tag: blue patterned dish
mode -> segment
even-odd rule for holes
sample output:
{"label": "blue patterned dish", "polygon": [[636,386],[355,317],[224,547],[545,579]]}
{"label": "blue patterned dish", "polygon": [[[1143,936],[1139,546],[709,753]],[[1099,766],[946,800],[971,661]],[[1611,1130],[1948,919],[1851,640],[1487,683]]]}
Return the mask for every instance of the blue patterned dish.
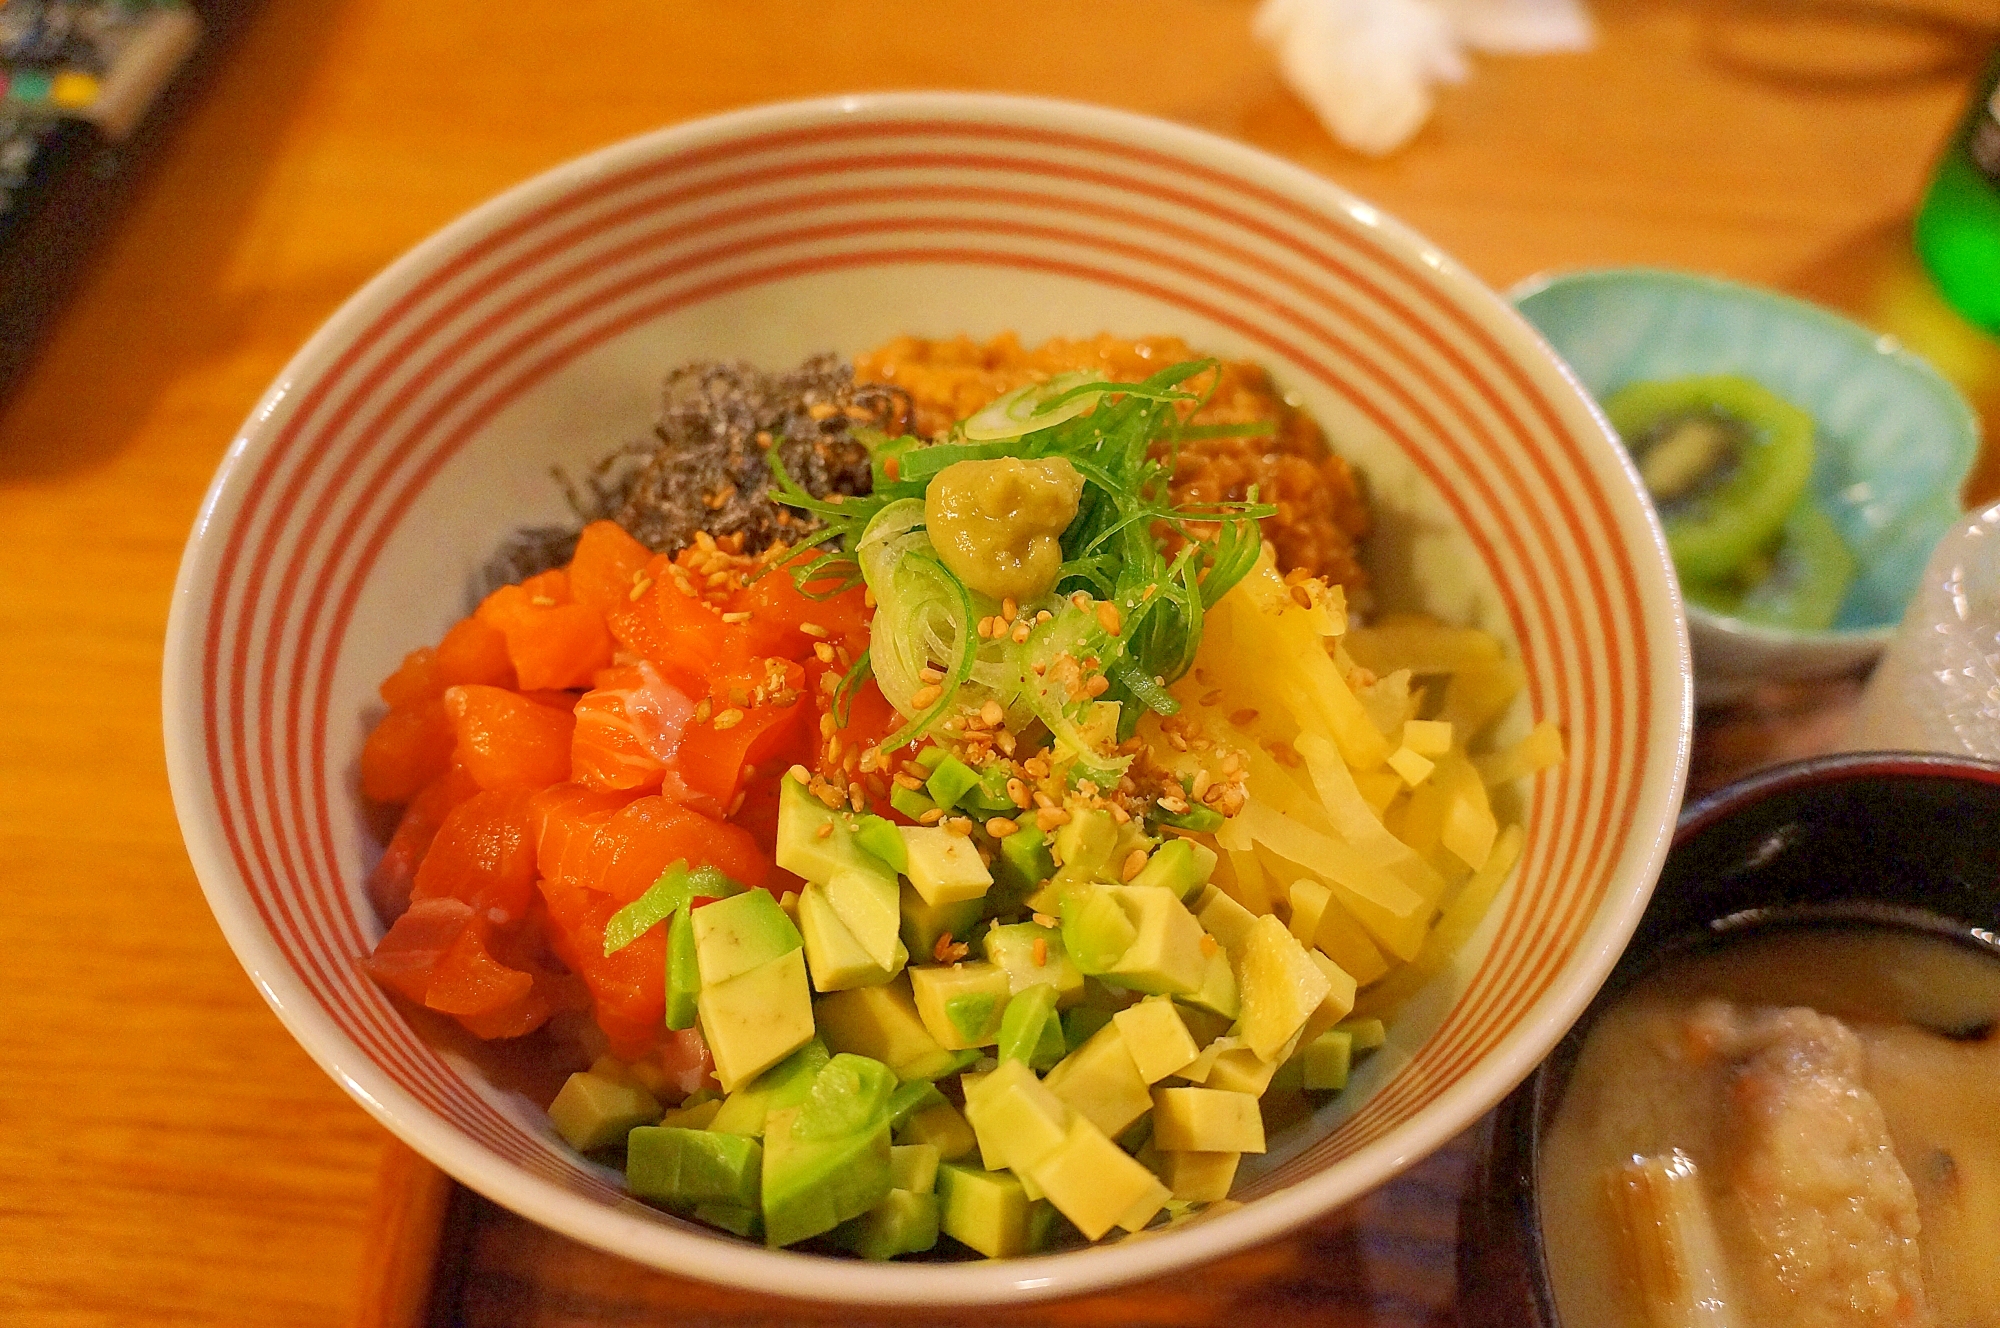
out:
{"label": "blue patterned dish", "polygon": [[1929,365],[1894,341],[1820,307],[1767,290],[1691,273],[1623,267],[1530,278],[1509,292],[1515,305],[1565,359],[1589,393],[1600,398],[1631,381],[1729,372],[1750,377],[1812,414],[1819,431],[1813,490],[1853,550],[1859,569],[1833,630],[1802,632],[1753,625],[1689,604],[1698,686],[1705,699],[1720,699],[1748,678],[1816,678],[1855,669],[1878,654],[1901,617],[1934,546],[1960,516],[1959,490],[1979,450],[1980,424],[1962,396]]}

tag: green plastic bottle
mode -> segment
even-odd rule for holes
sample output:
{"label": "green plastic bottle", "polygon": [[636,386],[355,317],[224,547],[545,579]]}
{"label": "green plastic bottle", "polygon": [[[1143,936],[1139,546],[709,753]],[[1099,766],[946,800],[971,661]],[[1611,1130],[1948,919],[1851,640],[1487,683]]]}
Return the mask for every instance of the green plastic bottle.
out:
{"label": "green plastic bottle", "polygon": [[1949,143],[1935,171],[1916,220],[1916,244],[1923,261],[1949,302],[1973,323],[2000,334],[2000,51],[1996,51],[1965,119]]}

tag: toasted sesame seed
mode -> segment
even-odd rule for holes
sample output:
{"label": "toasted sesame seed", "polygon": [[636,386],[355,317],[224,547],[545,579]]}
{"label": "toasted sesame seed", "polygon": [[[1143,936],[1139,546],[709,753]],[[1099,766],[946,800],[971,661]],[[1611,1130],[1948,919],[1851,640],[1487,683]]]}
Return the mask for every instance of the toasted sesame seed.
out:
{"label": "toasted sesame seed", "polygon": [[743,721],[745,714],[742,709],[731,707],[714,716],[713,727],[718,730],[730,729]]}
{"label": "toasted sesame seed", "polygon": [[531,598],[531,604],[538,607],[555,607],[556,601],[551,597],[543,595],[536,595]]}
{"label": "toasted sesame seed", "polygon": [[1054,929],[1060,925],[1057,918],[1037,910],[1031,914],[1031,920],[1037,925],[1047,929]]}
{"label": "toasted sesame seed", "polygon": [[1219,949],[1219,945],[1213,935],[1204,932],[1200,939],[1200,948],[1202,953],[1206,958],[1215,955]]}
{"label": "toasted sesame seed", "polygon": [[1310,609],[1312,605],[1312,599],[1310,593],[1304,585],[1293,585],[1290,591],[1291,598],[1301,607]]}
{"label": "toasted sesame seed", "polygon": [[1003,597],[1000,615],[1003,621],[1011,624],[1018,615],[1019,609],[1016,600],[1011,597]]}
{"label": "toasted sesame seed", "polygon": [[974,827],[974,823],[971,818],[963,816],[952,817],[945,821],[946,828],[953,834],[964,836],[969,836]]}
{"label": "toasted sesame seed", "polygon": [[1029,791],[1024,781],[1018,778],[1009,778],[1006,783],[1005,788],[1008,796],[1015,806],[1025,809],[1029,808],[1032,804]]}
{"label": "toasted sesame seed", "polygon": [[1031,953],[1036,967],[1046,967],[1048,956],[1048,948],[1046,939],[1042,937],[1035,937]]}
{"label": "toasted sesame seed", "polygon": [[1011,634],[1011,640],[1016,644],[1023,644],[1029,639],[1030,627],[1025,621],[1018,621]]}
{"label": "toasted sesame seed", "polygon": [[652,587],[655,582],[641,574],[636,579],[628,595],[629,600],[635,602],[644,596]]}
{"label": "toasted sesame seed", "polygon": [[1144,867],[1148,856],[1144,848],[1135,848],[1128,855],[1121,867],[1121,880],[1128,882],[1134,879]]}
{"label": "toasted sesame seed", "polygon": [[1213,707],[1220,703],[1224,695],[1222,689],[1217,688],[1207,692],[1199,699],[1199,704],[1205,707]]}
{"label": "toasted sesame seed", "polygon": [[1229,722],[1235,727],[1246,727],[1255,722],[1260,712],[1253,708],[1244,708],[1232,712],[1228,717]]}
{"label": "toasted sesame seed", "polygon": [[911,704],[918,709],[923,709],[927,708],[936,702],[942,694],[942,688],[933,684],[921,687],[911,696]]}
{"label": "toasted sesame seed", "polygon": [[984,616],[979,619],[976,628],[977,635],[983,639],[991,639],[994,619],[990,616]]}
{"label": "toasted sesame seed", "polygon": [[1006,837],[1016,832],[1019,828],[1017,823],[1012,820],[996,816],[987,820],[985,826],[987,833],[997,839]]}
{"label": "toasted sesame seed", "polygon": [[892,456],[885,459],[883,463],[883,473],[885,478],[893,482],[899,479],[900,471],[900,462],[899,458]]}
{"label": "toasted sesame seed", "polygon": [[928,826],[936,824],[944,815],[943,809],[934,807],[922,813],[917,819],[920,824]]}
{"label": "toasted sesame seed", "polygon": [[1159,798],[1156,805],[1172,814],[1181,814],[1189,811],[1189,806],[1183,798],[1173,795],[1167,795]]}
{"label": "toasted sesame seed", "polygon": [[1097,603],[1096,615],[1100,625],[1106,633],[1114,637],[1119,635],[1122,629],[1121,615],[1116,605],[1108,601]]}
{"label": "toasted sesame seed", "polygon": [[832,665],[834,658],[834,650],[825,640],[814,643],[813,651],[816,658],[823,664]]}
{"label": "toasted sesame seed", "polygon": [[1045,609],[1037,613],[1035,620],[1037,624],[1045,623],[1051,620],[1053,615],[1050,611]]}
{"label": "toasted sesame seed", "polygon": [[988,699],[981,708],[980,713],[982,719],[989,727],[997,727],[1004,718],[1004,710],[996,700]]}
{"label": "toasted sesame seed", "polygon": [[693,717],[696,723],[707,723],[713,711],[712,702],[707,698],[702,698],[696,705],[693,713]]}
{"label": "toasted sesame seed", "polygon": [[1083,685],[1083,690],[1088,697],[1095,698],[1100,697],[1109,689],[1110,683],[1108,678],[1100,673],[1089,678]]}
{"label": "toasted sesame seed", "polygon": [[1091,598],[1085,591],[1076,591],[1070,598],[1072,606],[1079,611],[1089,611],[1091,606]]}
{"label": "toasted sesame seed", "polygon": [[722,622],[733,624],[741,624],[750,622],[752,614],[748,611],[732,611],[721,614]]}
{"label": "toasted sesame seed", "polygon": [[1070,820],[1069,812],[1059,807],[1043,807],[1036,813],[1037,827],[1045,833],[1052,831],[1065,824]]}
{"label": "toasted sesame seed", "polygon": [[809,417],[816,421],[824,421],[839,413],[839,408],[832,403],[823,401],[811,403],[807,411]]}

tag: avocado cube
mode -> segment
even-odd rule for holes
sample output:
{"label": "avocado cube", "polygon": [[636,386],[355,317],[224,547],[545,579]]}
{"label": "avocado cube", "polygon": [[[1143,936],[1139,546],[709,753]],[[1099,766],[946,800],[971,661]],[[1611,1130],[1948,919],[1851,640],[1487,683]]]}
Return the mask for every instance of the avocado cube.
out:
{"label": "avocado cube", "polygon": [[947,1050],[960,1050],[990,1045],[997,1042],[1010,988],[1006,971],[991,963],[971,962],[947,966],[908,968],[917,1010],[925,1026],[935,1040]]}
{"label": "avocado cube", "polygon": [[548,1108],[549,1119],[563,1139],[578,1151],[589,1151],[621,1143],[635,1126],[649,1126],[660,1119],[663,1110],[650,1092],[633,1082],[616,1080],[588,1070],[571,1074]]}
{"label": "avocado cube", "polygon": [[1202,990],[1206,977],[1209,957],[1203,948],[1203,930],[1194,916],[1168,888],[1128,885],[1105,887],[1134,923],[1136,938],[1100,976],[1104,981],[1151,994],[1195,995]]}
{"label": "avocado cube", "polygon": [[800,782],[789,776],[780,781],[779,817],[775,857],[778,866],[808,881],[823,881],[852,858],[853,818],[843,810],[827,807]]}
{"label": "avocado cube", "polygon": [[1091,1120],[1106,1136],[1116,1137],[1153,1106],[1151,1094],[1117,1025],[1108,1024],[1055,1067],[1044,1080],[1045,1087],[1075,1111]]}
{"label": "avocado cube", "polygon": [[902,1145],[891,1143],[891,1168],[892,1186],[896,1189],[925,1195],[934,1191],[937,1169],[941,1160],[938,1148],[930,1144],[912,1144]]}
{"label": "avocado cube", "polygon": [[855,832],[855,840],[858,846],[879,859],[895,873],[905,872],[907,865],[907,857],[901,837],[893,823],[880,816],[871,814],[860,817]]}
{"label": "avocado cube", "polygon": [[1113,1019],[1125,1041],[1142,1078],[1150,1085],[1178,1072],[1197,1058],[1199,1050],[1171,1000],[1163,997],[1151,997],[1113,1015]]}
{"label": "avocado cube", "polygon": [[695,1023],[700,985],[700,977],[691,907],[684,905],[676,910],[669,922],[665,982],[666,999],[665,1024],[671,1030],[687,1029]]}
{"label": "avocado cube", "polygon": [[894,1076],[881,1062],[849,1053],[838,1053],[819,1070],[804,1101],[800,1104],[792,1129],[796,1140],[813,1141],[842,1137],[873,1128],[878,1121],[886,1128],[889,1120],[889,1102],[896,1084]]}
{"label": "avocado cube", "polygon": [[1115,1011],[1095,1006],[1083,1005],[1066,1011],[1062,1017],[1065,1046],[1068,1052],[1074,1052],[1110,1023]]}
{"label": "avocado cube", "polygon": [[948,807],[958,806],[965,795],[979,786],[979,774],[954,756],[946,755],[938,763],[925,783],[926,791],[937,804]]}
{"label": "avocado cube", "polygon": [[1265,1149],[1264,1129],[1257,1098],[1247,1094],[1204,1087],[1170,1087],[1153,1089],[1154,1121],[1154,1143],[1163,1151],[1263,1153]]}
{"label": "avocado cube", "polygon": [[1338,1029],[1328,1029],[1304,1045],[1301,1051],[1302,1071],[1301,1087],[1309,1091],[1338,1091],[1346,1088],[1351,1066],[1353,1042],[1351,1035]]}
{"label": "avocado cube", "polygon": [[1116,1225],[1135,1232],[1145,1226],[1170,1196],[1170,1190],[1087,1119],[1079,1115],[1071,1120],[1062,1143],[1031,1169],[1035,1180],[1053,1205],[1090,1240],[1097,1240]]}
{"label": "avocado cube", "polygon": [[1107,868],[1119,838],[1119,827],[1108,811],[1103,809],[1087,809],[1076,812],[1057,832],[1052,845],[1052,856],[1058,867],[1054,878],[1066,885],[1084,883],[1098,878]]}
{"label": "avocado cube", "polygon": [[1198,896],[1193,910],[1201,926],[1233,957],[1246,940],[1257,916],[1217,886],[1210,883]]}
{"label": "avocado cube", "polygon": [[626,1185],[633,1195],[684,1210],[709,1201],[744,1207],[757,1207],[763,1150],[757,1141],[746,1136],[691,1129],[642,1126],[631,1131],[627,1148]]}
{"label": "avocado cube", "polygon": [[[751,969],[711,986],[706,977],[698,1002],[700,1023],[715,1064],[715,1072],[725,1092],[731,1092],[811,1040],[814,1035],[814,1015],[802,949],[792,949]],[[769,897],[759,890],[736,898]],[[697,916],[719,906],[714,904],[697,911]]]}
{"label": "avocado cube", "polygon": [[1176,1001],[1176,1010],[1196,1045],[1204,1049],[1227,1032],[1233,1023],[1233,1018],[1191,1003],[1193,998]]}
{"label": "avocado cube", "polygon": [[1349,1034],[1352,1040],[1354,1053],[1358,1056],[1382,1047],[1386,1040],[1386,1030],[1380,1018],[1362,1018],[1351,1020],[1338,1026]]}
{"label": "avocado cube", "polygon": [[1055,1010],[1055,988],[1048,984],[1038,984],[1011,997],[1003,1015],[997,1053],[1001,1060],[1019,1060],[1038,1070],[1050,1069],[1067,1053],[1059,1017]]}
{"label": "avocado cube", "polygon": [[895,1187],[882,1201],[865,1213],[842,1224],[829,1234],[829,1241],[840,1248],[870,1260],[887,1260],[903,1254],[927,1251],[935,1246],[939,1233],[939,1203],[936,1195],[928,1192],[916,1193]]}
{"label": "avocado cube", "polygon": [[1024,1177],[1031,1175],[1036,1164],[1061,1145],[1068,1128],[1070,1109],[1046,1087],[1022,1061],[1003,1061],[997,1070],[979,1077],[966,1088],[966,1116],[978,1139],[982,1157],[989,1165],[1005,1167]]}
{"label": "avocado cube", "polygon": [[1050,837],[1031,820],[1024,818],[1019,828],[999,841],[999,857],[995,864],[996,884],[1002,887],[1010,898],[1024,899],[1054,876],[1055,865],[1050,846]]}
{"label": "avocado cube", "polygon": [[761,1209],[716,1201],[697,1204],[689,1213],[694,1219],[744,1238],[761,1239],[762,1226]]}
{"label": "avocado cube", "polygon": [[1011,992],[1018,994],[1033,985],[1051,984],[1056,990],[1058,1008],[1075,1005],[1084,995],[1084,976],[1067,954],[1060,930],[1044,927],[1032,921],[991,927],[984,935],[983,948],[986,959],[1007,971]]}
{"label": "avocado cube", "polygon": [[1062,925],[1061,934],[1066,953],[1081,973],[1088,975],[1102,974],[1111,968],[1138,939],[1138,929],[1128,912],[1107,886],[1080,885],[1067,888],[1061,904]]}
{"label": "avocado cube", "polygon": [[1019,1178],[1008,1172],[986,1171],[947,1163],[939,1168],[937,1183],[940,1231],[976,1251],[992,1258],[1012,1257],[1035,1252],[1045,1244],[1052,1227],[1053,1207],[1044,1200],[1031,1202]]}
{"label": "avocado cube", "polygon": [[820,997],[813,1008],[819,1031],[829,1048],[881,1060],[902,1080],[932,1080],[963,1068],[963,1058],[942,1046],[929,1030],[918,1011],[911,987],[910,969],[881,985],[846,990]]}
{"label": "avocado cube", "polygon": [[892,1130],[900,1130],[913,1115],[934,1106],[949,1103],[933,1081],[921,1081],[900,1082],[891,1094],[888,1107]]}
{"label": "avocado cube", "polygon": [[907,953],[891,931],[892,945],[887,964],[882,964],[860,944],[828,899],[828,887],[809,882],[799,896],[799,924],[813,988],[823,993],[888,982]]}
{"label": "avocado cube", "polygon": [[1218,1053],[1202,1082],[1204,1087],[1246,1094],[1253,1098],[1260,1097],[1268,1090],[1280,1062],[1262,1059],[1247,1046],[1240,1044],[1240,1039],[1224,1039],[1238,1044]]}
{"label": "avocado cube", "polygon": [[709,1097],[699,1102],[685,1103],[679,1107],[667,1110],[657,1123],[661,1126],[698,1130],[708,1130],[723,1107],[725,1099],[718,1097]]}
{"label": "avocado cube", "polygon": [[1276,916],[1266,915],[1257,919],[1236,958],[1242,1002],[1241,1035],[1252,1051],[1265,1060],[1282,1060],[1287,1045],[1304,1027],[1307,1020],[1329,995],[1331,985],[1326,975],[1307,958],[1305,950]]}
{"label": "avocado cube", "polygon": [[955,1107],[948,1102],[942,1102],[916,1110],[896,1134],[896,1141],[903,1144],[929,1144],[937,1147],[941,1161],[954,1162],[973,1154],[977,1147],[976,1135],[969,1124]]}
{"label": "avocado cube", "polygon": [[1174,1200],[1190,1203],[1211,1203],[1227,1199],[1242,1155],[1236,1153],[1163,1150],[1157,1153],[1157,1174],[1170,1191]]}
{"label": "avocado cube", "polygon": [[823,887],[826,901],[866,953],[883,969],[892,968],[900,926],[899,885],[894,873],[850,866],[836,871]]}
{"label": "avocado cube", "polygon": [[900,934],[909,955],[925,960],[934,957],[940,937],[949,934],[955,939],[968,936],[984,917],[984,898],[955,901],[934,906],[926,900],[906,881],[899,889]]}
{"label": "avocado cube", "polygon": [[1356,998],[1357,984],[1353,977],[1316,949],[1307,948],[1304,955],[1328,981],[1328,992],[1306,1021],[1300,1036],[1301,1042],[1309,1042],[1337,1024],[1351,1012]]}
{"label": "avocado cube", "polygon": [[755,888],[732,898],[717,900],[692,911],[692,921],[700,979],[704,989],[719,985],[803,946],[799,932],[770,893]]}
{"label": "avocado cube", "polygon": [[1197,992],[1183,998],[1187,1003],[1223,1020],[1226,1027],[1240,1017],[1241,1009],[1240,993],[1234,967],[1227,951],[1218,944],[1213,952],[1206,957],[1202,987]]}
{"label": "avocado cube", "polygon": [[814,1038],[745,1085],[729,1094],[707,1127],[717,1131],[759,1137],[764,1133],[767,1115],[771,1110],[800,1105],[806,1100],[818,1073],[830,1060],[830,1053],[822,1040]]}
{"label": "avocado cube", "polygon": [[[1177,898],[1185,901],[1200,891],[1206,884],[1215,862],[1214,853],[1185,838],[1168,838],[1153,852],[1142,869],[1129,883],[1136,886],[1156,886],[1170,889]],[[1197,852],[1197,848],[1207,855],[1205,862]]]}
{"label": "avocado cube", "polygon": [[803,1108],[788,1108],[770,1113],[767,1123],[761,1179],[761,1198],[766,1245],[782,1247],[828,1231],[880,1203],[890,1193],[890,1138],[885,1110],[863,1130],[823,1139],[802,1139],[794,1127]]}
{"label": "avocado cube", "polygon": [[919,895],[928,903],[935,905],[983,898],[992,884],[992,877],[971,839],[940,826],[899,827],[908,858],[907,876]]}
{"label": "avocado cube", "polygon": [[[922,792],[897,785],[890,790],[890,806],[911,821],[920,821],[927,814],[937,809],[937,804]],[[897,868],[899,872],[907,872],[907,858],[905,854],[904,865]]]}

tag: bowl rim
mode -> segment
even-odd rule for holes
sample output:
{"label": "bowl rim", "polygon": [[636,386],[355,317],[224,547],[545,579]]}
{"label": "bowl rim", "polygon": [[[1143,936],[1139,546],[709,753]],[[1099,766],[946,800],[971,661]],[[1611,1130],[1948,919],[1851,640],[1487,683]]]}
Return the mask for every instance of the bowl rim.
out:
{"label": "bowl rim", "polygon": [[[1657,645],[1636,666],[1657,680],[1657,715],[1678,714],[1678,732],[1654,737],[1627,839],[1634,866],[1612,886],[1576,945],[1569,988],[1550,992],[1542,1016],[1526,1021],[1416,1116],[1332,1166],[1243,1208],[1114,1245],[981,1263],[875,1265],[765,1248],[705,1230],[635,1217],[630,1199],[613,1207],[571,1192],[492,1157],[450,1125],[371,1092],[364,1070],[348,1070],[342,1037],[308,993],[293,998],[294,981],[248,904],[214,826],[183,812],[180,825],[211,910],[258,991],[308,1054],[380,1123],[461,1183],[568,1237],[635,1261],[749,1291],[846,1303],[931,1306],[1018,1303],[1096,1291],[1198,1265],[1287,1232],[1374,1188],[1448,1141],[1497,1103],[1532,1070],[1586,1006],[1635,929],[1665,858],[1691,752],[1693,708],[1686,619],[1678,611],[1653,625]],[[1434,271],[1451,298],[1481,315],[1509,357],[1572,388],[1582,408],[1610,438],[1602,412],[1546,341],[1506,300],[1420,235],[1323,176],[1243,142],[1159,118],[1075,101],[1004,94],[919,91],[824,97],[759,105],[667,125],[559,163],[482,202],[413,245],[341,304],[282,369],[235,434],[199,509],[174,588],[162,681],[166,747],[177,808],[200,809],[203,718],[181,705],[202,656],[193,628],[209,590],[198,550],[228,514],[240,474],[247,471],[272,418],[300,382],[340,350],[356,326],[471,237],[600,175],[679,149],[840,117],[895,114],[966,123],[989,121],[1084,129],[1259,181],[1308,207],[1346,216],[1379,238],[1384,247]],[[1677,611],[1681,601],[1657,516],[1641,502],[1636,523],[1611,522],[1664,568],[1663,606]],[[1642,493],[1629,458],[1613,448],[1626,480]]]}
{"label": "bowl rim", "polygon": [[[1508,286],[1503,296],[1518,310],[1523,302],[1545,292],[1589,283],[1650,282],[1693,289],[1712,296],[1763,303],[1784,311],[1786,315],[1890,360],[1941,403],[1956,425],[1951,437],[1957,447],[1953,468],[1960,490],[1976,464],[1984,435],[1983,423],[1962,392],[1932,364],[1892,334],[1877,332],[1846,314],[1780,290],[1704,272],[1651,265],[1619,265],[1545,269]],[[1683,597],[1687,617],[1704,628],[1754,646],[1772,649],[1807,647],[1886,648],[1900,624],[1893,622],[1871,627],[1807,631],[1770,627],[1713,610]]]}

